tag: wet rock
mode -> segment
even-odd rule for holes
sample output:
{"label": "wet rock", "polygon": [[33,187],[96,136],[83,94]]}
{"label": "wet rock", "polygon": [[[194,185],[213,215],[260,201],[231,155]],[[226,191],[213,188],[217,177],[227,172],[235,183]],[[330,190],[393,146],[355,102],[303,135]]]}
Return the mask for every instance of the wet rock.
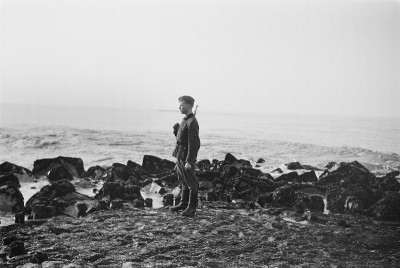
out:
{"label": "wet rock", "polygon": [[163,196],[163,205],[166,206],[172,206],[174,201],[174,195],[172,194],[167,194]]}
{"label": "wet rock", "polygon": [[84,177],[86,178],[90,178],[94,180],[98,180],[100,179],[102,175],[105,170],[104,168],[98,165],[97,165],[89,168],[85,173]]}
{"label": "wet rock", "polygon": [[11,258],[16,256],[25,254],[25,247],[23,242],[21,241],[14,241],[9,245],[10,249],[9,257]]}
{"label": "wet rock", "polygon": [[89,207],[86,213],[86,214],[90,214],[95,212],[98,211],[104,211],[109,209],[110,207],[110,205],[111,201],[105,198],[104,199],[96,201],[93,205]]}
{"label": "wet rock", "polygon": [[32,172],[28,169],[6,161],[1,164],[0,165],[0,174],[2,175],[6,175],[11,173],[15,174],[26,174],[30,175]]}
{"label": "wet rock", "polygon": [[274,190],[275,190],[276,186],[272,184],[268,181],[263,179],[260,179],[255,177],[239,175],[232,178],[227,179],[224,183],[227,188],[227,190],[234,190],[238,192],[248,191],[250,189],[257,195],[263,193],[270,192]]}
{"label": "wet rock", "polygon": [[293,170],[304,169],[302,165],[298,162],[293,162],[286,164],[286,165],[289,170]]}
{"label": "wet rock", "polygon": [[43,263],[43,262],[48,260],[48,255],[44,253],[40,252],[36,252],[32,255],[31,260],[32,261],[30,262],[39,264]]}
{"label": "wet rock", "polygon": [[140,197],[141,197],[140,188],[139,186],[131,184],[132,183],[120,181],[115,181],[117,182],[105,182],[99,192],[95,197],[96,199],[100,199],[107,196],[108,197],[112,200],[119,198],[123,200],[124,201],[131,201]]}
{"label": "wet rock", "polygon": [[[141,199],[136,199],[132,202],[133,206],[133,207],[138,208],[142,208],[140,209],[144,208],[145,204],[143,200]],[[149,200],[153,201],[151,199]],[[151,203],[152,206],[152,201]]]}
{"label": "wet rock", "polygon": [[142,168],[148,173],[151,174],[156,174],[164,172],[168,172],[174,169],[175,167],[175,163],[171,161],[154,156],[149,155],[145,155],[143,158]]}
{"label": "wet rock", "polygon": [[273,201],[278,204],[290,204],[294,202],[296,198],[295,195],[295,193],[292,187],[290,186],[284,186],[276,189],[273,193]]}
{"label": "wet rock", "polygon": [[379,220],[392,221],[399,221],[400,219],[400,193],[387,192],[386,194],[381,197],[378,201],[367,210],[367,214],[374,217]]}
{"label": "wet rock", "polygon": [[227,153],[225,156],[225,161],[229,163],[232,163],[238,161],[238,159],[230,153]]}
{"label": "wet rock", "polygon": [[128,182],[132,183],[136,181],[143,181],[142,177],[134,170],[125,165],[118,163],[114,163],[111,167],[107,168],[102,175],[101,178],[105,182],[115,182],[117,181]]}
{"label": "wet rock", "polygon": [[161,195],[165,194],[167,191],[164,187],[161,187],[158,191],[157,193]]}
{"label": "wet rock", "polygon": [[31,216],[36,219],[41,219],[61,215],[68,207],[73,206],[75,209],[77,201],[90,201],[94,199],[87,196],[76,192],[75,188],[70,182],[65,180],[60,180],[62,181],[57,181],[50,185],[45,186],[37,193],[30,198],[26,204],[25,209],[25,213]]}
{"label": "wet rock", "polygon": [[304,174],[299,175],[299,179],[298,177],[299,182],[303,183],[312,182],[317,182],[318,180],[317,175],[316,177],[315,171],[311,170],[313,171],[302,173]]}
{"label": "wet rock", "polygon": [[156,180],[158,181],[160,185],[165,186],[171,188],[173,188],[180,184],[177,176],[176,173],[173,173],[162,177]]}
{"label": "wet rock", "polygon": [[347,187],[353,184],[359,183],[369,185],[374,180],[375,176],[367,169],[357,161],[349,163],[341,163],[340,167],[333,171],[332,172],[324,173],[320,176],[319,181],[316,183],[319,185],[324,185],[335,184],[340,185],[343,187]]}
{"label": "wet rock", "polygon": [[77,205],[78,213],[77,217],[82,217],[86,216],[88,208],[87,204],[85,203],[78,203]]}
{"label": "wet rock", "polygon": [[265,163],[265,160],[263,158],[259,158],[256,163],[259,164]]}
{"label": "wet rock", "polygon": [[283,170],[280,168],[278,168],[272,171],[270,172],[275,173],[283,173]]}
{"label": "wet rock", "polygon": [[24,224],[25,222],[25,213],[23,212],[19,212],[21,213],[16,213],[15,216],[15,223],[18,224]]}
{"label": "wet rock", "polygon": [[400,189],[400,184],[397,180],[396,177],[399,176],[400,172],[398,171],[394,171],[390,173],[389,173],[383,177],[378,180],[379,190],[384,191],[399,191]]}
{"label": "wet rock", "polygon": [[38,177],[39,176],[43,176],[47,174],[50,170],[58,166],[64,166],[73,177],[77,177],[80,178],[84,177],[85,173],[83,162],[81,158],[64,157],[60,156],[56,158],[46,159],[41,159],[34,161],[34,167],[32,171],[33,174]]}
{"label": "wet rock", "polygon": [[22,212],[24,207],[24,198],[22,194],[19,189],[20,186],[18,178],[12,174],[8,174],[0,177],[0,211],[16,213]]}
{"label": "wet rock", "polygon": [[245,168],[240,168],[240,173],[244,176],[254,177],[258,177],[264,174],[263,173],[263,172],[258,169],[256,169],[249,167],[243,167]]}
{"label": "wet rock", "polygon": [[69,173],[68,169],[63,166],[58,166],[53,168],[48,172],[47,177],[50,183],[54,183],[55,181],[64,180],[71,181],[73,180],[73,176]]}
{"label": "wet rock", "polygon": [[284,174],[275,179],[275,182],[291,182],[295,180],[298,180],[299,178],[299,177],[298,173],[294,171],[295,172],[289,172],[291,173]]}
{"label": "wet rock", "polygon": [[222,167],[221,177],[224,181],[229,179],[239,174],[239,170],[235,167],[230,165],[226,165]]}
{"label": "wet rock", "polygon": [[146,198],[144,201],[144,206],[147,207],[152,208],[153,206],[153,200],[150,198]]}
{"label": "wet rock", "polygon": [[195,167],[201,171],[209,171],[211,167],[211,162],[207,159],[199,161],[195,164]]}
{"label": "wet rock", "polygon": [[364,210],[371,206],[375,201],[375,195],[371,188],[364,184],[355,184],[345,189],[337,186],[329,188],[327,192],[327,209],[331,211],[336,213],[340,213],[346,211],[356,213],[364,213]]}
{"label": "wet rock", "polygon": [[322,197],[317,195],[314,195],[310,196],[310,202],[309,207],[311,210],[324,211],[324,209],[325,205]]}

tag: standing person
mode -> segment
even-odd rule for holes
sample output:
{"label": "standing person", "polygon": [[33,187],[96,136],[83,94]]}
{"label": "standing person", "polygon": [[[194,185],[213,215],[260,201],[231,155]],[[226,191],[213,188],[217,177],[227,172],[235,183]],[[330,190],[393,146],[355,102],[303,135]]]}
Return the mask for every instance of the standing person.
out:
{"label": "standing person", "polygon": [[176,165],[177,174],[182,187],[181,198],[180,204],[176,205],[169,209],[176,212],[183,210],[182,216],[191,216],[195,215],[198,199],[198,192],[199,186],[198,179],[195,175],[195,165],[198,151],[200,147],[199,126],[196,118],[193,113],[194,99],[189,96],[183,96],[178,99],[180,104],[179,108],[181,113],[185,115],[180,125],[176,124],[174,127],[174,133],[176,136],[177,143],[174,151],[172,155],[177,158]]}

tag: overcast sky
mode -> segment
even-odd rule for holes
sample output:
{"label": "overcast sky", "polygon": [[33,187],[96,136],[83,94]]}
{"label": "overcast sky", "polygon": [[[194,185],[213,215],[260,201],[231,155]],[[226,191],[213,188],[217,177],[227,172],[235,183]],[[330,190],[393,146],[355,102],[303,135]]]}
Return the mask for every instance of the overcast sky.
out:
{"label": "overcast sky", "polygon": [[315,1],[266,1],[226,1],[216,0],[208,1],[184,0],[180,1],[62,0],[1,0],[1,80],[0,103],[39,104],[73,106],[93,106],[140,109],[177,109],[177,97],[185,94],[192,95],[201,109],[205,111],[276,113],[348,114],[356,115],[400,116],[400,1],[375,0]]}

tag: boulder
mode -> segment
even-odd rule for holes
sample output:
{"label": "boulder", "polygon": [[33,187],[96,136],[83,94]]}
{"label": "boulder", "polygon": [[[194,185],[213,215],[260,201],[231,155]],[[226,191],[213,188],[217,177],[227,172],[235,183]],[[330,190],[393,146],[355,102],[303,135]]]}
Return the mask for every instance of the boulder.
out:
{"label": "boulder", "polygon": [[[143,209],[145,206],[145,202],[141,199],[135,199],[132,203],[133,207]],[[152,206],[152,201],[151,204]]]}
{"label": "boulder", "polygon": [[361,183],[362,184],[370,185],[373,180],[374,180],[375,176],[367,169],[362,165],[356,161],[349,163],[341,163],[339,167],[331,172],[326,172],[321,175],[317,184],[326,186],[330,184],[335,184],[340,185],[343,187],[347,187],[353,184]]}
{"label": "boulder", "polygon": [[16,213],[22,212],[24,207],[24,198],[22,194],[19,189],[20,186],[18,178],[13,174],[8,174],[0,177],[0,211]]}
{"label": "boulder", "polygon": [[300,181],[298,182],[304,183],[313,182],[317,182],[318,180],[317,176],[316,175],[314,170],[308,172],[306,172],[300,175],[299,176],[298,180]]}
{"label": "boulder", "polygon": [[146,198],[144,201],[144,206],[147,207],[152,208],[153,206],[153,200],[150,198]]}
{"label": "boulder", "polygon": [[259,158],[256,163],[259,164],[265,163],[265,160],[263,158]]}
{"label": "boulder", "polygon": [[124,205],[123,207],[123,200],[118,198],[113,200],[112,199],[110,206],[110,207],[112,210],[116,210],[123,209]]}
{"label": "boulder", "polygon": [[293,170],[304,169],[302,165],[298,162],[290,162],[292,163],[285,164],[289,170]]}
{"label": "boulder", "polygon": [[227,153],[225,156],[225,161],[229,163],[232,163],[238,161],[238,159],[230,153]]}
{"label": "boulder", "polygon": [[386,175],[378,180],[379,190],[384,191],[399,191],[400,189],[400,183],[398,182],[396,177],[399,176],[400,172],[398,171],[395,171],[391,172]]}
{"label": "boulder", "polygon": [[107,182],[123,181],[126,182],[130,180],[142,181],[143,180],[139,174],[134,170],[123,164],[118,163],[114,163],[113,165],[105,170],[101,177],[101,179]]}
{"label": "boulder", "polygon": [[138,198],[141,198],[140,188],[138,185],[132,184],[128,182],[118,181],[114,181],[116,182],[105,182],[99,192],[95,197],[97,199],[101,199],[104,197],[109,197],[110,200],[113,200],[119,198],[123,200],[124,201],[132,201]]}
{"label": "boulder", "polygon": [[271,203],[273,203],[274,199],[273,196],[273,192],[269,193],[267,193],[265,194],[259,195],[257,199],[257,203],[263,208],[265,208],[265,205]]}
{"label": "boulder", "polygon": [[93,180],[98,180],[100,179],[102,175],[105,170],[104,168],[98,165],[97,165],[89,168],[85,173],[84,177],[86,178],[95,179]]}
{"label": "boulder", "polygon": [[151,174],[156,174],[165,172],[169,172],[175,168],[175,163],[171,161],[165,159],[157,158],[159,157],[149,155],[145,155],[143,158],[142,168],[148,173]]}
{"label": "boulder", "polygon": [[167,194],[163,196],[163,205],[166,206],[172,206],[174,201],[174,195],[172,194]]}
{"label": "boulder", "polygon": [[322,197],[318,195],[310,195],[303,193],[299,192],[297,193],[296,194],[296,198],[298,203],[302,204],[303,207],[312,210],[321,211],[325,211],[324,210],[325,205]]}
{"label": "boulder", "polygon": [[400,221],[400,193],[387,192],[386,194],[381,197],[378,201],[367,210],[367,214],[374,217],[379,220],[392,221]]}
{"label": "boulder", "polygon": [[275,182],[290,182],[299,180],[299,176],[297,172],[295,170],[294,172],[290,172],[290,173],[283,174],[277,178],[276,177]]}
{"label": "boulder", "polygon": [[12,173],[15,174],[26,174],[30,175],[32,172],[28,169],[17,165],[6,161],[1,164],[0,165],[0,175],[4,175]]}
{"label": "boulder", "polygon": [[147,179],[149,176],[149,174],[138,164],[137,163],[130,160],[128,160],[127,165],[130,168],[134,171],[136,172],[134,173],[138,175],[143,179]]}
{"label": "boulder", "polygon": [[64,166],[73,177],[77,177],[81,178],[84,177],[85,173],[83,162],[81,158],[64,157],[60,156],[56,158],[46,159],[41,159],[34,161],[34,167],[32,171],[33,175],[37,177],[44,176],[52,169],[58,166]]}
{"label": "boulder", "polygon": [[180,184],[179,180],[178,179],[177,175],[174,171],[174,173],[167,175],[153,181],[162,186],[173,188]]}
{"label": "boulder", "polygon": [[295,193],[292,186],[283,186],[278,188],[273,192],[273,199],[274,203],[281,204],[281,205],[286,204],[292,204],[295,200],[296,198]]}
{"label": "boulder", "polygon": [[25,214],[30,218],[38,219],[47,218],[64,214],[68,214],[73,213],[76,217],[78,213],[76,206],[77,201],[84,201],[91,202],[93,198],[76,192],[75,188],[70,182],[65,180],[60,180],[62,181],[57,181],[50,185],[45,186],[37,193],[31,197],[28,201],[25,206]]}
{"label": "boulder", "polygon": [[32,254],[31,261],[33,263],[41,264],[42,263],[48,259],[48,255],[46,253],[40,252],[36,252]]}
{"label": "boulder", "polygon": [[73,180],[73,176],[69,173],[68,169],[63,166],[57,166],[53,168],[48,172],[47,177],[50,183],[54,183],[55,181],[64,180],[72,181]]}
{"label": "boulder", "polygon": [[335,213],[340,213],[345,211],[359,214],[363,214],[367,208],[369,208],[375,201],[375,193],[371,188],[364,184],[358,183],[360,184],[355,184],[343,190],[341,187],[333,187],[328,190],[327,195],[327,209]]}
{"label": "boulder", "polygon": [[195,164],[195,167],[201,171],[209,171],[211,167],[211,162],[207,159],[199,161]]}

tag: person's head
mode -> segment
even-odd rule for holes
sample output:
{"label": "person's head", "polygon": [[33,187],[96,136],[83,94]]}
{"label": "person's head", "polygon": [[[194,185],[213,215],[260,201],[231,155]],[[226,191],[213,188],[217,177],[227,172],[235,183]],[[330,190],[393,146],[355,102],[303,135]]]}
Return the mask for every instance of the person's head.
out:
{"label": "person's head", "polygon": [[182,96],[178,99],[180,104],[179,108],[182,114],[188,115],[188,114],[192,113],[192,109],[194,105],[194,100],[192,97],[188,96]]}

